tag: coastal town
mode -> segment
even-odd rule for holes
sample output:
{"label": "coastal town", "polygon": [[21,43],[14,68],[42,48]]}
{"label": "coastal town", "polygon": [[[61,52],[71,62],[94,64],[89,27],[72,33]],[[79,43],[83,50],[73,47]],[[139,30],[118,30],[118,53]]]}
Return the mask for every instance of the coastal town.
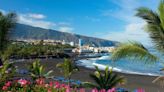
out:
{"label": "coastal town", "polygon": [[67,42],[63,40],[62,41],[60,40],[44,39],[44,40],[28,39],[24,39],[24,40],[23,40],[20,39],[16,40],[12,43],[14,44],[19,43],[23,43],[28,44],[37,45],[41,43],[44,45],[54,45],[52,46],[59,45],[69,45],[73,47],[76,47],[71,50],[73,53],[99,53],[103,52],[106,53],[113,52],[115,48],[115,46],[101,47],[97,47],[93,45],[95,44],[87,45],[89,44],[84,44],[82,38],[81,40],[80,38],[78,43],[72,42]]}

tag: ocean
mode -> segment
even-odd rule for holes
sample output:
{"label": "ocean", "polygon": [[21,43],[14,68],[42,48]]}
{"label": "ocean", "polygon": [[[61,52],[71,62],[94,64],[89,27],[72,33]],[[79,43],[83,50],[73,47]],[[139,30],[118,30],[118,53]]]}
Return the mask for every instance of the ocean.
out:
{"label": "ocean", "polygon": [[[164,75],[164,71],[160,71],[161,68],[164,68],[163,58],[159,58],[161,59],[157,62],[153,63],[145,64],[145,62],[139,61],[134,61],[134,60],[132,61],[124,59],[120,60],[115,62],[111,61],[110,56],[111,58],[111,54],[106,55],[106,54],[98,58],[94,58],[79,60],[78,63],[79,66],[83,66],[87,68],[94,68],[94,66],[98,66],[101,70],[104,70],[107,65],[110,69],[113,69],[113,71],[124,73],[131,74],[145,75],[152,76],[162,76]],[[160,54],[156,52],[153,50],[149,50],[159,57],[162,57],[162,55],[158,55]]]}

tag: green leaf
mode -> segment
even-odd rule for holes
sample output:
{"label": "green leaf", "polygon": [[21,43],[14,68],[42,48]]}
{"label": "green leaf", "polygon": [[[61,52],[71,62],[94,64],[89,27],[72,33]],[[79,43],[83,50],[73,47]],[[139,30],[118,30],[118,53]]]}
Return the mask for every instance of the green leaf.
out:
{"label": "green leaf", "polygon": [[153,63],[159,60],[158,59],[155,55],[154,55],[149,52],[141,43],[135,42],[128,42],[130,43],[126,43],[122,44],[116,48],[116,49],[112,54],[111,59],[114,61],[116,61],[120,59],[125,58],[131,59],[135,61],[135,60],[139,60],[140,62],[140,60],[145,62],[146,63]]}

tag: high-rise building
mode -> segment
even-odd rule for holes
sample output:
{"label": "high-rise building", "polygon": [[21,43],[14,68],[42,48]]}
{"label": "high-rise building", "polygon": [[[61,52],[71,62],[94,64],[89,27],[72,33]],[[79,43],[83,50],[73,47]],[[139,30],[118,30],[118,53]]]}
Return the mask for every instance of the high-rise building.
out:
{"label": "high-rise building", "polygon": [[79,39],[79,47],[83,46],[82,45],[82,39]]}

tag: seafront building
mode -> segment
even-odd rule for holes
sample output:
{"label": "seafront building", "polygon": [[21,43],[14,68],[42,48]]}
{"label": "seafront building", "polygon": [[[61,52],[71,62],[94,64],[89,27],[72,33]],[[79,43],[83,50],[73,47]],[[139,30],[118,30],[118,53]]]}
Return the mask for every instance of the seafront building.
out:
{"label": "seafront building", "polygon": [[112,52],[116,49],[115,48],[114,46],[106,47],[94,47],[84,46],[80,46],[82,47],[78,47],[72,50],[72,52],[83,53],[95,53],[108,52],[106,53],[111,52]]}
{"label": "seafront building", "polygon": [[83,40],[81,39],[79,39],[79,43],[78,47],[72,50],[72,52],[79,53],[95,53],[106,52],[109,53],[107,52],[112,52],[116,49],[115,48],[114,46],[104,47],[95,47],[94,45],[90,46],[91,45],[85,45],[83,44]]}
{"label": "seafront building", "polygon": [[42,40],[32,39],[17,39],[14,43],[18,42],[16,43],[20,42],[24,42],[30,44],[34,44],[35,45],[43,43],[41,44],[46,45],[60,45],[60,44],[64,45],[68,44],[72,46],[75,46],[75,43],[73,42],[67,42],[64,40],[60,41],[62,40],[58,40],[46,39]]}
{"label": "seafront building", "polygon": [[81,39],[80,38],[78,44],[76,44],[72,41],[73,42],[67,42],[64,40],[61,41],[61,40],[44,39],[45,40],[28,39],[23,39],[25,40],[19,39],[15,41],[18,43],[19,42],[25,42],[23,43],[38,45],[36,44],[51,45],[60,45],[60,44],[64,45],[69,44],[70,46],[74,46],[77,47],[73,49],[72,52],[77,53],[93,53],[108,52],[112,52],[116,49],[115,48],[114,46],[104,47],[96,47],[93,45],[87,45],[83,43],[85,42]]}

